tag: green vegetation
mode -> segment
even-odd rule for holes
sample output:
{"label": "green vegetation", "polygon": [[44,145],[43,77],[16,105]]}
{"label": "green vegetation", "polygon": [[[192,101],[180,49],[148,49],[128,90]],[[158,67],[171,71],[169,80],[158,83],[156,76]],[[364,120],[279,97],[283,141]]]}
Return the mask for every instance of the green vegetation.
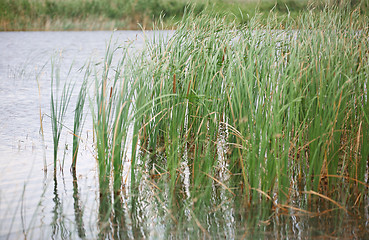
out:
{"label": "green vegetation", "polygon": [[[152,161],[167,173],[173,190],[176,186],[184,163],[190,170],[192,191],[214,184],[220,184],[233,194],[238,189],[250,202],[265,197],[282,203],[289,202],[297,190],[316,195],[320,193],[344,203],[350,198],[357,199],[361,190],[366,192],[365,175],[367,168],[368,150],[366,137],[368,129],[368,104],[366,87],[368,82],[368,31],[367,18],[360,15],[360,11],[350,11],[330,6],[319,13],[310,12],[303,15],[297,23],[292,19],[284,19],[284,31],[273,26],[280,26],[278,17],[272,14],[267,20],[268,25],[262,26],[256,17],[240,30],[235,23],[226,23],[223,18],[195,17],[189,16],[177,26],[177,30],[169,40],[158,39],[151,44],[142,58],[134,77],[136,89],[135,111],[146,109],[135,118],[134,136],[143,136],[141,146],[142,153],[141,160]],[[228,174],[226,183],[219,180],[221,166]],[[146,158],[147,153],[157,155]],[[163,155],[162,161],[156,156]],[[297,25],[300,29],[292,30]]]}
{"label": "green vegetation", "polygon": [[[93,126],[96,138],[96,143],[97,159],[99,164],[100,184],[105,183],[109,184],[109,179],[111,168],[113,171],[114,183],[114,187],[119,193],[122,182],[122,173],[124,166],[123,160],[126,155],[126,150],[125,146],[130,122],[129,115],[133,97],[130,88],[130,82],[125,79],[128,70],[123,70],[127,50],[124,48],[123,55],[117,67],[112,69],[113,54],[121,48],[112,49],[109,44],[106,54],[101,78],[96,77],[95,84],[95,103],[92,110],[93,122]],[[113,69],[115,73],[110,73]]]}
{"label": "green vegetation", "polygon": [[[232,204],[236,212],[246,208],[253,209],[257,216],[246,217],[246,221],[268,222],[272,211],[292,209],[299,212],[319,215],[319,208],[346,214],[348,208],[354,207],[358,209],[368,196],[369,122],[369,106],[367,90],[369,75],[369,17],[349,5],[327,6],[319,11],[311,10],[296,18],[270,13],[267,18],[257,14],[243,25],[222,16],[197,15],[186,10],[181,21],[175,25],[176,31],[169,37],[157,35],[152,39],[147,39],[141,52],[129,55],[129,46],[120,47],[108,46],[104,62],[95,74],[94,94],[90,100],[100,185],[99,238],[108,237],[110,218],[115,224],[125,219],[112,216],[114,210],[125,215],[120,193],[126,186],[131,190],[130,211],[133,232],[139,234],[133,238],[142,238],[139,224],[145,216],[136,205],[142,192],[151,193],[156,202],[151,203],[168,225],[178,226],[177,233],[186,235],[187,221],[199,231],[196,235],[208,236],[214,210]],[[131,175],[130,186],[125,185],[123,169],[130,160]],[[112,63],[117,54],[120,58],[116,67]],[[166,228],[168,237],[174,232]],[[201,224],[209,224],[205,229]]]}
{"label": "green vegetation", "polygon": [[[62,0],[0,0],[0,31],[37,30],[87,30],[140,29],[142,25],[146,29],[151,29],[154,22],[157,22],[159,18],[163,18],[163,23],[166,28],[171,28],[176,26],[176,22],[182,18],[184,10],[188,5],[194,6],[194,14],[204,12],[208,14],[217,14],[227,16],[228,21],[232,21],[235,19],[237,23],[244,24],[248,22],[256,13],[260,14],[260,18],[264,24],[271,10],[282,18],[287,16],[297,19],[301,13],[309,9],[314,9],[316,12],[322,10],[326,4],[334,4],[340,2],[339,0],[214,0],[194,0],[190,1],[184,0]],[[359,7],[362,14],[369,14],[369,5],[368,1],[352,0],[352,7]],[[343,5],[347,1],[342,1]]]}
{"label": "green vegetation", "polygon": [[79,147],[82,131],[84,118],[83,117],[84,113],[84,109],[85,103],[88,87],[87,85],[89,77],[91,73],[90,67],[88,64],[86,69],[84,78],[82,83],[80,89],[78,96],[77,101],[74,112],[74,117],[73,138],[73,153],[72,170],[75,172],[78,154]]}
{"label": "green vegetation", "polygon": [[[276,14],[270,14],[265,25],[260,24],[260,17],[256,16],[240,29],[235,22],[228,23],[223,17],[194,16],[193,12],[185,13],[184,18],[176,27],[177,31],[168,39],[158,36],[154,40],[146,40],[146,46],[140,54],[128,55],[127,46],[123,48],[123,55],[117,67],[113,68],[112,59],[121,48],[108,47],[101,77],[95,74],[95,98],[92,109],[100,183],[108,184],[112,171],[114,190],[118,193],[122,185],[122,172],[128,149],[132,148],[131,157],[131,185],[138,184],[147,173],[169,180],[171,190],[175,191],[184,166],[189,169],[192,191],[196,192],[203,187],[219,184],[234,196],[243,196],[248,202],[263,198],[283,203],[289,202],[298,191],[310,195],[323,196],[345,204],[349,199],[359,201],[367,192],[366,179],[368,154],[367,139],[369,123],[367,89],[369,69],[368,55],[368,19],[357,10],[353,11],[349,7],[327,7],[318,13],[311,11],[303,14],[298,22],[292,18],[283,19],[284,30],[279,30],[280,20]],[[127,138],[130,126],[133,130],[131,142]],[[201,194],[211,194],[207,190]]]}
{"label": "green vegetation", "polygon": [[[58,149],[60,138],[61,133],[64,126],[64,121],[65,115],[69,105],[74,86],[69,81],[65,81],[62,89],[60,93],[60,83],[61,79],[60,72],[60,63],[53,60],[51,62],[51,90],[50,115],[52,130],[53,142],[54,170],[54,174],[56,170],[57,162]],[[71,67],[66,78],[69,76],[72,67]]]}
{"label": "green vegetation", "polygon": [[[161,14],[165,14],[168,19],[177,15],[180,17],[187,3],[182,0],[175,1],[167,0],[79,0],[62,0],[0,0],[0,30],[10,31],[13,30],[102,30],[125,29],[139,29],[139,24],[151,27],[153,19],[158,18]],[[204,3],[199,3],[198,11],[203,9]]]}

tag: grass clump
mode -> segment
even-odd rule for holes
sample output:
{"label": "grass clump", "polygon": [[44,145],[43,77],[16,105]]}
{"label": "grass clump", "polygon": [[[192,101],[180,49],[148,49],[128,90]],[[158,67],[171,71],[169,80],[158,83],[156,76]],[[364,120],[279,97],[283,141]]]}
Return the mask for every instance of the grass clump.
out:
{"label": "grass clump", "polygon": [[[61,79],[60,72],[60,63],[56,62],[52,59],[51,66],[51,90],[50,115],[52,130],[53,141],[54,169],[54,173],[56,170],[58,149],[60,138],[61,133],[64,126],[64,120],[70,101],[71,96],[74,88],[74,85],[69,81],[65,79],[62,90],[60,92],[60,83]],[[68,74],[67,79],[70,73],[71,69],[70,67]]]}
{"label": "grass clump", "polygon": [[[114,185],[114,189],[119,193],[122,182],[122,174],[126,152],[125,146],[130,122],[130,109],[132,102],[132,96],[129,89],[131,87],[126,79],[126,70],[122,68],[126,66],[125,59],[127,52],[126,48],[123,49],[123,56],[119,61],[115,69],[112,68],[113,54],[121,48],[114,48],[109,44],[103,65],[102,80],[96,77],[95,86],[95,102],[92,109],[93,125],[95,135],[97,158],[99,169],[100,183],[109,184],[110,170],[113,169]],[[113,69],[114,73],[109,72]]]}
{"label": "grass clump", "polygon": [[[366,178],[368,153],[365,139],[368,123],[367,91],[368,73],[368,31],[367,18],[358,11],[330,5],[318,13],[310,11],[302,15],[298,20],[285,19],[283,30],[276,28],[279,19],[272,13],[267,20],[267,25],[261,24],[257,16],[239,30],[237,23],[227,23],[224,18],[195,17],[189,16],[177,26],[177,30],[170,39],[150,42],[147,52],[148,58],[143,58],[134,75],[140,90],[135,104],[146,108],[145,113],[135,119],[136,128],[133,133],[142,138],[142,152],[156,157],[146,159],[159,165],[167,173],[174,189],[185,164],[190,169],[192,190],[217,182],[232,193],[237,189],[250,201],[264,198],[279,202],[289,202],[298,192],[309,195],[324,196],[346,203],[361,198],[367,191]],[[226,171],[225,183],[220,180]],[[160,162],[159,154],[163,156],[164,162]]]}
{"label": "grass clump", "polygon": [[78,154],[82,131],[84,120],[84,110],[85,102],[87,95],[88,85],[87,87],[88,81],[88,79],[91,73],[90,67],[91,66],[87,65],[84,78],[82,83],[80,89],[77,99],[77,101],[74,112],[74,116],[73,137],[73,148],[72,146],[73,153],[72,164],[71,169],[75,172]]}
{"label": "grass clump", "polygon": [[[272,12],[265,21],[257,14],[242,26],[223,17],[205,15],[197,16],[188,10],[174,32],[155,33],[152,39],[147,38],[141,51],[130,52],[130,44],[120,48],[109,43],[100,71],[95,70],[91,92],[86,77],[79,94],[75,112],[75,138],[80,130],[83,117],[83,102],[89,92],[95,149],[99,180],[98,238],[121,235],[125,239],[130,234],[135,238],[144,238],[153,232],[143,230],[142,226],[164,229],[165,236],[225,236],[219,228],[230,228],[228,219],[233,218],[232,236],[257,236],[262,233],[276,232],[289,235],[290,224],[285,224],[285,231],[278,225],[299,214],[311,220],[304,223],[308,227],[316,219],[331,221],[328,211],[339,217],[347,217],[348,209],[355,209],[350,216],[357,214],[363,223],[362,213],[368,197],[369,150],[367,137],[369,133],[369,110],[367,90],[369,74],[368,18],[357,9],[335,5],[326,7],[319,12],[309,11],[297,18],[281,18]],[[54,97],[59,91],[52,92],[52,111],[56,138],[60,135],[61,125],[72,87],[65,85],[62,95]],[[79,223],[79,236],[86,235],[77,196],[75,202],[75,217]],[[347,232],[343,222],[335,226],[336,236]],[[130,183],[124,172],[130,160]],[[316,229],[330,228],[326,232],[333,232],[329,223]],[[121,191],[128,188],[132,193],[128,196]],[[86,76],[90,76],[91,68],[86,68]],[[78,140],[72,153],[78,149]],[[74,170],[73,180],[77,182]]]}
{"label": "grass clump", "polygon": [[368,18],[357,9],[335,5],[326,7],[318,12],[312,11],[302,14],[298,19],[288,18],[281,20],[272,12],[264,23],[258,14],[242,27],[236,22],[230,22],[224,17],[195,16],[191,11],[185,12],[183,20],[176,26],[176,30],[169,38],[157,35],[152,39],[146,39],[143,51],[129,56],[128,47],[124,47],[121,60],[113,68],[113,57],[121,48],[108,47],[101,75],[95,74],[95,94],[91,100],[93,124],[99,173],[101,201],[109,202],[112,198],[107,192],[112,184],[115,194],[122,189],[124,161],[130,157],[131,163],[131,189],[141,182],[149,182],[156,187],[162,183],[169,188],[167,195],[171,202],[175,202],[181,189],[186,188],[183,194],[194,201],[185,203],[201,208],[213,193],[215,186],[224,190],[230,196],[250,205],[270,201],[270,206],[283,208],[298,199],[302,202],[299,206],[306,207],[312,197],[331,202],[340,209],[360,203],[368,194],[367,180],[369,151],[367,139],[369,126],[369,112],[367,91],[369,71]]}

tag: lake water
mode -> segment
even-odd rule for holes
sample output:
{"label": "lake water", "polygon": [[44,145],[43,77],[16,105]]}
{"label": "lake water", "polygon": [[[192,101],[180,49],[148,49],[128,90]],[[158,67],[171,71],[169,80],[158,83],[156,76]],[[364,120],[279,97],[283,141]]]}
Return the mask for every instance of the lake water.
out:
{"label": "lake water", "polygon": [[[208,237],[233,239],[238,238],[296,238],[301,239],[317,237],[326,238],[365,238],[368,226],[368,207],[361,209],[360,218],[347,214],[337,214],[333,216],[329,214],[305,215],[291,209],[286,213],[264,210],[257,206],[247,208],[230,198],[223,192],[215,193],[208,203],[204,203],[204,213],[191,213],[191,208],[186,206],[186,201],[178,200],[178,212],[170,211],[166,200],[170,194],[164,191],[163,196],[159,197],[148,188],[140,195],[116,199],[112,196],[100,196],[93,145],[93,133],[88,119],[84,131],[84,140],[78,161],[76,180],[69,171],[72,157],[71,150],[71,132],[64,128],[60,142],[57,173],[54,177],[51,126],[49,118],[51,59],[61,59],[61,76],[65,76],[70,66],[73,66],[70,77],[79,84],[84,72],[78,70],[90,60],[97,64],[103,62],[106,46],[110,40],[118,46],[134,40],[131,50],[132,54],[142,48],[144,41],[143,33],[134,31],[109,32],[0,32],[0,239],[79,239],[109,238],[114,239],[138,239],[145,238],[154,239]],[[72,128],[72,119],[67,117],[65,125]],[[153,37],[153,32],[146,32],[146,36]],[[114,212],[110,214],[102,216],[103,212]],[[165,35],[172,32],[160,32]],[[178,217],[183,220],[177,222]]]}
{"label": "lake water", "polygon": [[[12,32],[0,33],[0,171],[0,238],[20,239],[27,234],[35,234],[34,237],[47,239],[51,232],[47,231],[43,232],[34,229],[43,229],[42,225],[47,225],[53,222],[56,203],[60,200],[62,211],[61,215],[65,216],[67,225],[71,215],[74,216],[73,197],[73,180],[69,170],[71,162],[70,141],[71,135],[68,130],[62,133],[60,152],[60,166],[65,158],[64,171],[57,174],[57,188],[54,180],[51,129],[49,116],[50,94],[51,59],[61,60],[61,77],[66,76],[69,66],[73,66],[71,78],[78,82],[84,75],[77,71],[89,60],[95,63],[103,61],[106,47],[110,40],[118,46],[133,40],[138,49],[143,42],[143,33],[134,31],[108,32],[101,32]],[[85,214],[86,222],[91,222],[97,218],[95,209],[97,197],[95,161],[91,150],[85,145],[78,162],[78,188]],[[43,139],[40,127],[40,109],[45,131]],[[86,238],[92,238],[95,230],[86,231]],[[72,127],[68,118],[65,125]],[[46,171],[44,164],[46,160]]]}

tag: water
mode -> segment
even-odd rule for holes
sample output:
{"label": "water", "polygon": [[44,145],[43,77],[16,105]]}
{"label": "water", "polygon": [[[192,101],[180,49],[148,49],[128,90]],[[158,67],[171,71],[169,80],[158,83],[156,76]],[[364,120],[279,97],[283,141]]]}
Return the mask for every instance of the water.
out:
{"label": "water", "polygon": [[[66,77],[69,66],[73,66],[71,77],[79,85],[83,75],[79,70],[89,60],[95,63],[103,62],[106,47],[110,40],[118,46],[125,44],[129,41],[135,40],[135,46],[139,48],[143,41],[143,33],[134,31],[124,32],[59,32],[18,32],[0,33],[0,129],[0,238],[9,237],[14,240],[27,234],[33,233],[37,236],[41,233],[36,229],[43,229],[42,225],[53,223],[54,213],[59,211],[66,219],[66,224],[71,221],[70,217],[74,215],[73,191],[77,190],[84,209],[85,221],[90,222],[97,218],[95,208],[97,197],[95,161],[91,149],[85,145],[78,162],[78,190],[73,184],[73,179],[69,171],[69,167],[71,163],[71,135],[68,130],[64,131],[60,142],[59,165],[64,166],[63,171],[58,173],[55,180],[53,174],[53,163],[51,129],[49,116],[50,91],[51,59],[61,60],[61,78]],[[40,126],[40,108],[44,130],[44,138],[42,138]],[[95,230],[86,231],[86,237],[90,238],[94,235]],[[69,117],[66,122],[66,126],[73,128]],[[51,232],[47,231],[40,236],[46,238]]]}
{"label": "water", "polygon": [[[154,239],[208,237],[233,239],[238,238],[298,238],[302,239],[317,237],[362,238],[367,236],[368,218],[368,207],[361,208],[359,213],[355,212],[344,213],[338,210],[325,213],[332,206],[319,206],[319,214],[309,214],[287,207],[274,212],[270,206],[250,206],[243,204],[242,200],[237,200],[226,190],[218,185],[197,192],[189,191],[185,173],[177,193],[171,193],[165,185],[153,185],[151,179],[143,180],[139,195],[130,195],[128,190],[119,196],[108,194],[100,194],[98,185],[96,163],[94,155],[92,131],[88,119],[83,132],[84,140],[77,164],[77,176],[72,176],[69,170],[72,157],[71,135],[69,129],[64,129],[60,143],[57,172],[54,176],[51,129],[49,116],[51,59],[61,59],[61,75],[63,80],[72,65],[71,78],[79,84],[84,73],[78,70],[90,59],[94,64],[103,62],[105,48],[111,37],[114,44],[121,45],[133,40],[132,54],[143,47],[144,40],[143,33],[134,31],[117,31],[112,36],[112,32],[18,32],[0,33],[0,233],[0,239],[51,239],[76,238],[87,239],[105,238],[118,239],[138,239],[145,238]],[[69,112],[65,125],[72,128],[72,113]],[[43,124],[43,132],[40,126],[40,117]],[[148,37],[153,36],[153,32],[147,32]],[[202,198],[209,201],[197,201]],[[75,107],[72,99],[71,108]]]}

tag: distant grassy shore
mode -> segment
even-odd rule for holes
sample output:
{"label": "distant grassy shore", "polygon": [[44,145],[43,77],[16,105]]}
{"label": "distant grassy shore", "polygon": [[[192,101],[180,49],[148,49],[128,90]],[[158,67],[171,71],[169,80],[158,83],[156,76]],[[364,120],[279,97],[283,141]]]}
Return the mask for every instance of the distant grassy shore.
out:
{"label": "distant grassy shore", "polygon": [[[140,29],[142,26],[146,29],[151,29],[154,24],[161,16],[163,27],[170,28],[182,17],[186,6],[193,5],[195,13],[206,12],[210,14],[226,15],[229,20],[235,20],[241,24],[245,23],[257,13],[262,15],[261,18],[266,19],[268,14],[272,11],[282,18],[288,16],[297,19],[302,11],[309,9],[321,9],[327,4],[336,4],[341,0],[222,0],[194,0],[190,1],[186,0],[0,0],[0,31],[69,30],[111,30],[115,29],[124,30]],[[351,2],[353,6],[360,5],[360,11],[364,14],[368,14],[369,10],[367,1],[356,0]]]}

